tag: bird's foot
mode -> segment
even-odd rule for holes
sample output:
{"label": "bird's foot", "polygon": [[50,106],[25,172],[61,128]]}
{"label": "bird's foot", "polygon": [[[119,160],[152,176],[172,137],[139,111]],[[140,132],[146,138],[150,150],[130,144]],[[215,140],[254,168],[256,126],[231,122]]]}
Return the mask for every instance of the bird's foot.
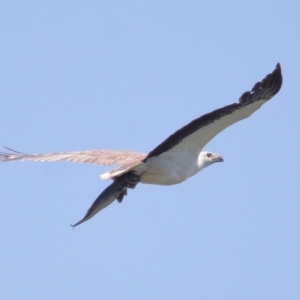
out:
{"label": "bird's foot", "polygon": [[136,174],[135,172],[129,172],[120,177],[120,180],[125,183],[124,184],[126,188],[121,191],[120,193],[116,198],[119,203],[121,203],[125,195],[126,196],[127,194],[127,188],[134,189],[136,185],[140,182],[141,178],[141,176]]}
{"label": "bird's foot", "polygon": [[124,180],[126,185],[126,187],[133,189],[134,189],[136,185],[140,182],[141,178],[142,177],[134,172],[129,172],[123,175],[124,176]]}
{"label": "bird's foot", "polygon": [[119,203],[121,203],[125,195],[126,197],[127,193],[127,188],[125,188],[119,195],[118,194],[116,198]]}

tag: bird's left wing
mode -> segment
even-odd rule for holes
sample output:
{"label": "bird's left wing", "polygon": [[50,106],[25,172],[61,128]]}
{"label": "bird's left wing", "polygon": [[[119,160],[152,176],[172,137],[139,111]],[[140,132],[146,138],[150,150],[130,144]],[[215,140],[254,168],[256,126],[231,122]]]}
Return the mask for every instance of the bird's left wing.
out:
{"label": "bird's left wing", "polygon": [[16,160],[28,161],[49,162],[69,161],[72,162],[85,163],[98,164],[106,166],[126,166],[134,162],[141,161],[146,157],[146,154],[135,152],[130,151],[110,150],[91,150],[72,152],[65,152],[42,154],[28,154],[22,153],[8,148],[6,148],[12,152],[0,152],[0,162],[6,162]]}
{"label": "bird's left wing", "polygon": [[251,91],[246,92],[239,98],[239,102],[228,105],[213,111],[194,120],[174,133],[151,151],[149,153],[145,160],[151,157],[160,155],[170,159],[179,159],[179,157],[185,157],[185,152],[193,153],[196,157],[206,144],[215,136],[226,128],[235,123],[250,116],[254,112],[262,106],[266,102],[276,95],[280,89],[282,84],[282,76],[279,62],[273,72],[269,74],[261,81],[255,84]]}
{"label": "bird's left wing", "polygon": [[147,159],[156,156],[162,156],[173,161],[180,160],[185,161],[186,156],[191,154],[197,158],[203,147],[216,135],[231,125],[239,121],[248,117],[276,94],[280,90],[282,83],[281,67],[277,63],[275,70],[269,74],[261,81],[255,84],[251,91],[244,93],[239,99],[239,103],[234,103],[213,111],[194,120],[174,133],[151,151],[143,161],[135,161],[116,169],[101,175],[101,179],[108,179],[120,176],[125,173],[131,170],[142,172],[147,168]]}

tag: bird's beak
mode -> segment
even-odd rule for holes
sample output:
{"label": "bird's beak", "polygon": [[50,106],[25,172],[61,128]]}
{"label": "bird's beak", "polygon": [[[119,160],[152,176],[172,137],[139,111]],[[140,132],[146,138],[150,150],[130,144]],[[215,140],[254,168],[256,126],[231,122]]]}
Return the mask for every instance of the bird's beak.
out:
{"label": "bird's beak", "polygon": [[219,155],[215,157],[214,160],[216,162],[223,162],[224,160],[222,156]]}

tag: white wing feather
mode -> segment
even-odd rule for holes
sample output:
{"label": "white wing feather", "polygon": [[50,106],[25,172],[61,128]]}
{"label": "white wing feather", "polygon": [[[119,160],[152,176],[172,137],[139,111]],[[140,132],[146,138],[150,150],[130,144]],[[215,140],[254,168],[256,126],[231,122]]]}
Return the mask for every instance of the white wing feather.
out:
{"label": "white wing feather", "polygon": [[72,152],[65,152],[42,154],[26,154],[7,148],[9,150],[13,152],[9,153],[1,152],[0,155],[0,162],[6,162],[16,160],[26,161],[49,162],[69,161],[71,162],[86,163],[97,164],[107,166],[126,166],[133,163],[138,161],[142,161],[146,156],[146,154],[137,152],[116,150],[92,150]]}
{"label": "white wing feather", "polygon": [[186,152],[193,153],[196,157],[198,155],[206,144],[218,134],[233,124],[248,117],[261,107],[267,100],[262,100],[253,103],[240,109],[235,111],[231,114],[223,117],[200,129],[195,132],[182,140],[183,141],[168,151],[160,155],[170,159],[178,158],[179,155],[185,156]]}

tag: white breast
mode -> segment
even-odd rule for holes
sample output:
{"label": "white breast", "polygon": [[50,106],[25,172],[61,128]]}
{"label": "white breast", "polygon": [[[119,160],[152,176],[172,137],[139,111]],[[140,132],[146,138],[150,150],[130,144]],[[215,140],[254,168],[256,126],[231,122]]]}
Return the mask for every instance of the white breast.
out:
{"label": "white breast", "polygon": [[148,159],[148,163],[147,170],[142,175],[141,182],[147,184],[166,185],[170,185],[177,184],[198,173],[200,169],[197,165],[197,156],[186,156],[181,159],[178,156],[175,161],[172,158],[160,155]]}

